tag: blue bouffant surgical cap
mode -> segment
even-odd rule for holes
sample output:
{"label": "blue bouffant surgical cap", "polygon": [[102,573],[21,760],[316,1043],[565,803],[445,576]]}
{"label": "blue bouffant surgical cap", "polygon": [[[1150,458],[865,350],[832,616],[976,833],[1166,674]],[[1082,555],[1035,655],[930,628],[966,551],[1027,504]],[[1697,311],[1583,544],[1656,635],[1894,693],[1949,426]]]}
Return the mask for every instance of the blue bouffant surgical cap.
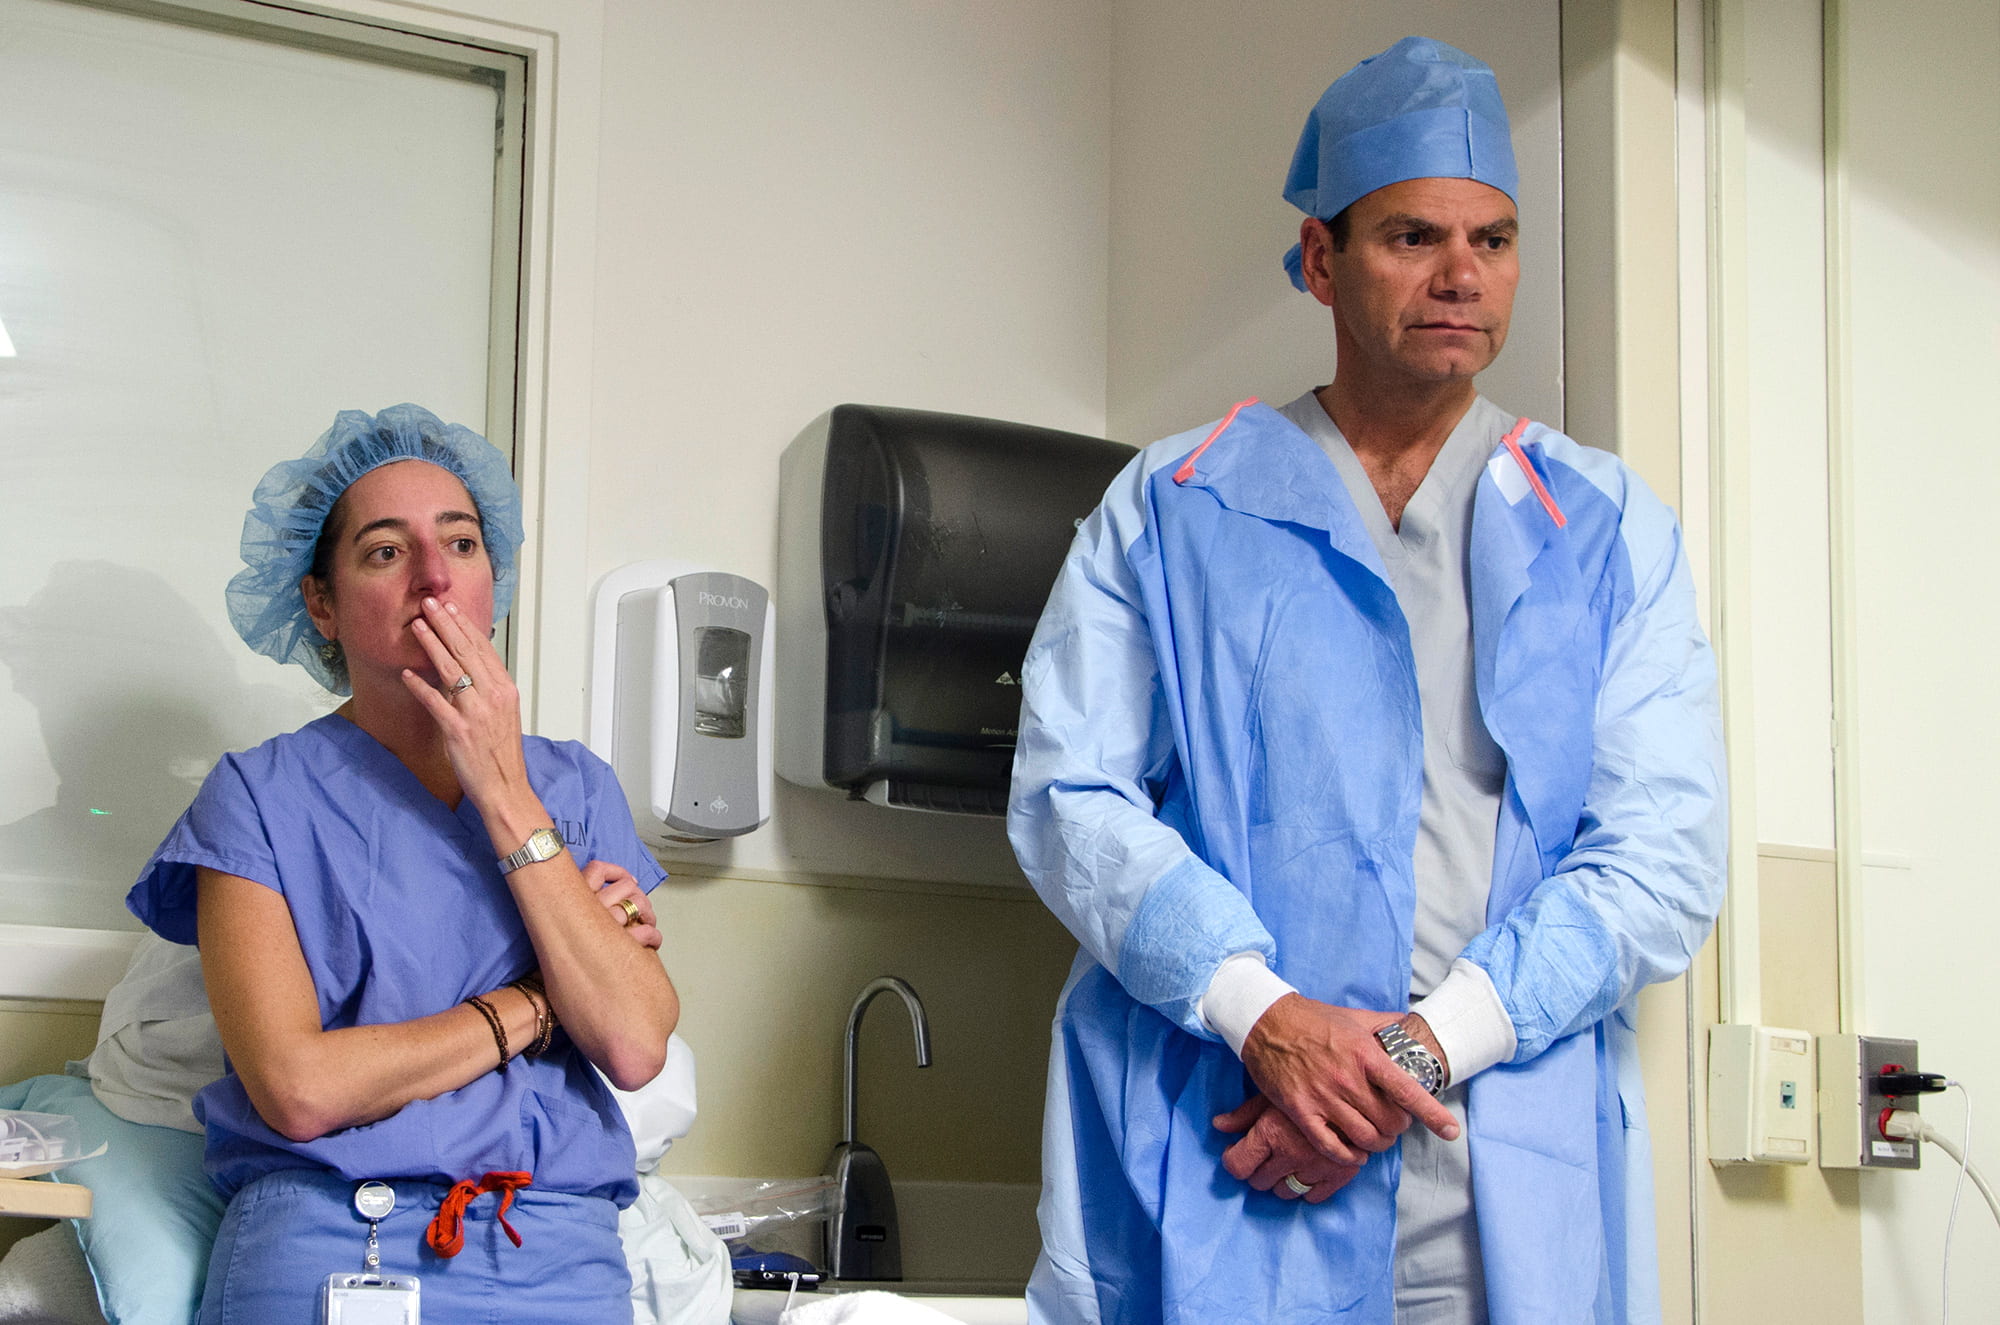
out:
{"label": "blue bouffant surgical cap", "polygon": [[[1365,195],[1390,184],[1417,178],[1467,178],[1489,185],[1517,200],[1518,180],[1507,115],[1492,68],[1451,46],[1428,38],[1406,37],[1385,51],[1360,63],[1333,83],[1320,98],[1305,124],[1286,181],[1283,197],[1309,215],[1327,221]],[[1294,286],[1305,291],[1301,247],[1293,245],[1283,260]]]}
{"label": "blue bouffant surgical cap", "polygon": [[520,493],[503,453],[470,428],[443,422],[422,407],[403,403],[371,416],[359,410],[343,411],[302,458],[277,464],[258,482],[243,528],[240,553],[246,567],[232,578],[225,593],[228,615],[237,632],[253,650],[282,662],[298,662],[334,694],[350,693],[345,661],[336,650],[321,651],[323,640],[307,611],[300,580],[310,572],[321,531],[335,503],[353,482],[384,464],[411,459],[426,461],[452,473],[465,485],[476,507],[494,578],[493,609],[496,623],[510,610],[518,576],[516,554],[524,539]]}

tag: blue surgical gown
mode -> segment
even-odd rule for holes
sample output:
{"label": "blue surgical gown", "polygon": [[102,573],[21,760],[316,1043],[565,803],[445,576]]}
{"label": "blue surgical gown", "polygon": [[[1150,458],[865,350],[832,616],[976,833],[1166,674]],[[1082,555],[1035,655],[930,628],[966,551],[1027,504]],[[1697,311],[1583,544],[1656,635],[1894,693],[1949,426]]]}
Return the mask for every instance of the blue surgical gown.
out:
{"label": "blue surgical gown", "polygon": [[[1398,1150],[1385,1151],[1325,1205],[1283,1202],[1228,1177],[1212,1119],[1254,1090],[1236,1057],[1201,1023],[1197,1004],[1222,959],[1255,950],[1307,997],[1368,1010],[1408,1007],[1414,903],[1412,857],[1421,799],[1422,723],[1408,629],[1366,528],[1325,453],[1276,411],[1252,404],[1225,423],[1155,443],[1128,466],[1078,533],[1027,656],[1009,832],[1024,871],[1082,946],[1056,1018],[1044,1142],[1043,1252],[1029,1296],[1034,1320],[1219,1325],[1235,1322],[1391,1322]],[[1725,804],[1715,673],[1673,516],[1616,458],[1530,424],[1515,454],[1497,447],[1478,483],[1469,550],[1474,675],[1481,713],[1509,768],[1496,835],[1487,929],[1462,954],[1489,974],[1517,1034],[1517,1055],[1468,1082],[1468,1142],[1490,1317],[1498,1325],[1658,1318],[1646,1125],[1630,1008],[1640,986],[1682,972],[1707,934],[1722,897]]]}

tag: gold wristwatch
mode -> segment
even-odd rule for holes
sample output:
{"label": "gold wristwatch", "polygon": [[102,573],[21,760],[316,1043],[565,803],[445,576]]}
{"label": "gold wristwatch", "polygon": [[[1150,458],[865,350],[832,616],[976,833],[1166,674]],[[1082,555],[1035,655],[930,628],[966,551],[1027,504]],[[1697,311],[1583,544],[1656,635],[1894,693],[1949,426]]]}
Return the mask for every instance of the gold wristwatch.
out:
{"label": "gold wristwatch", "polygon": [[522,847],[497,861],[498,867],[503,874],[508,874],[526,865],[549,860],[564,850],[564,842],[552,828],[540,828],[531,833]]}

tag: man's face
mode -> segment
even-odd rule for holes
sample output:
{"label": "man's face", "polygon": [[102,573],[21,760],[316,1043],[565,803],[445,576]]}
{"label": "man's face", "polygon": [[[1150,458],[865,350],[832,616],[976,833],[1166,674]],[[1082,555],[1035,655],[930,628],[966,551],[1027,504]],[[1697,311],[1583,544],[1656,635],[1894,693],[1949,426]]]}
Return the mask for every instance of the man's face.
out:
{"label": "man's face", "polygon": [[1303,237],[1308,288],[1334,311],[1343,373],[1354,371],[1383,385],[1446,382],[1470,378],[1490,365],[1505,343],[1518,276],[1516,208],[1506,195],[1487,185],[1466,179],[1424,178],[1395,183],[1366,195],[1349,207],[1348,240],[1343,250],[1335,250],[1323,223],[1308,220]]}

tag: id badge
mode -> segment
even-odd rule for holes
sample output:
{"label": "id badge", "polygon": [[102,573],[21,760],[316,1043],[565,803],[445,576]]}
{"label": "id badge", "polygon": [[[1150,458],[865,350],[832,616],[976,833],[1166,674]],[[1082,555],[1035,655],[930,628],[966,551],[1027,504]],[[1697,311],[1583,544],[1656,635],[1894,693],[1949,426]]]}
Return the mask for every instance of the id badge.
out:
{"label": "id badge", "polygon": [[413,1275],[388,1275],[364,1272],[336,1272],[329,1275],[323,1287],[321,1302],[321,1325],[419,1325],[419,1278]]}

